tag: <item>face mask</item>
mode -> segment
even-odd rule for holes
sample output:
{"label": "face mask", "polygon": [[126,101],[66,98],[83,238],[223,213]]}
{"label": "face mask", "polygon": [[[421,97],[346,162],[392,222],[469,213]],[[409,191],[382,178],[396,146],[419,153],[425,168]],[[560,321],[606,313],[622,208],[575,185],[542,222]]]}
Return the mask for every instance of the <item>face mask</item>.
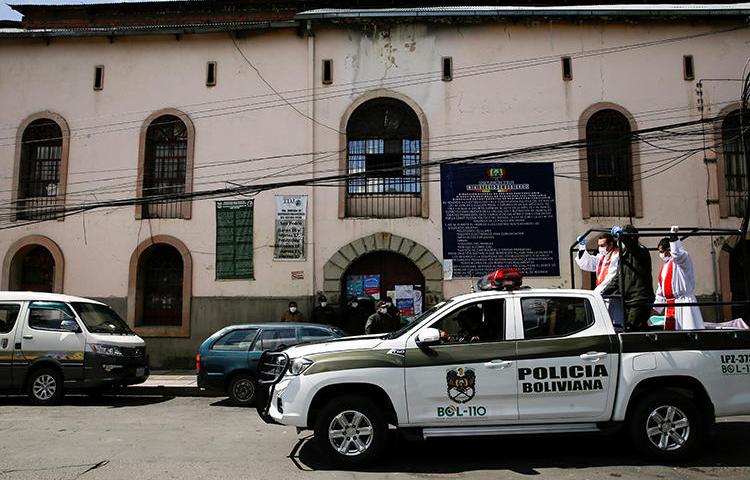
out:
{"label": "face mask", "polygon": [[297,307],[290,307],[289,310],[291,313],[295,313],[297,311]]}
{"label": "face mask", "polygon": [[321,307],[326,307],[327,303],[328,302],[323,301],[325,302],[322,302],[320,303]]}
{"label": "face mask", "polygon": [[357,308],[358,307],[358,303],[356,302],[352,302],[351,306],[354,308]]}
{"label": "face mask", "polygon": [[386,308],[381,308],[380,310],[379,308],[379,313],[384,314],[388,313]]}
{"label": "face mask", "polygon": [[607,252],[607,248],[604,246],[599,246],[598,249],[599,253],[603,255],[605,255]]}
{"label": "face mask", "polygon": [[670,257],[668,256],[664,253],[659,253],[659,256],[664,263],[668,262]]}

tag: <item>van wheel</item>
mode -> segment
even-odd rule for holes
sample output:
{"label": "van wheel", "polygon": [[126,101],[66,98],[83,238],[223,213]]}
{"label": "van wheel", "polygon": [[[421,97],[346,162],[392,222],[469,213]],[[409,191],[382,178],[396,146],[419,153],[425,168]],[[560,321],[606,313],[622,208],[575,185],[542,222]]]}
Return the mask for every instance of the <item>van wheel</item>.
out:
{"label": "van wheel", "polygon": [[675,461],[685,459],[697,451],[704,439],[707,431],[707,421],[701,417],[694,403],[688,398],[677,393],[669,392],[655,392],[640,400],[629,419],[628,428],[634,447],[641,453],[649,457],[665,461]]}
{"label": "van wheel", "polygon": [[368,398],[359,396],[345,396],[331,401],[322,409],[315,422],[314,436],[318,449],[327,457],[334,462],[349,467],[358,467],[370,464],[381,457],[386,446],[388,432],[387,423],[381,409]]}
{"label": "van wheel", "polygon": [[245,374],[240,374],[233,377],[230,382],[227,389],[227,393],[232,403],[238,406],[247,406],[251,405],[255,402],[256,392],[256,385],[255,380],[252,376]]}
{"label": "van wheel", "polygon": [[58,404],[63,395],[63,385],[62,376],[58,371],[51,369],[41,369],[34,372],[30,377],[27,384],[27,393],[29,398],[33,404],[46,406]]}

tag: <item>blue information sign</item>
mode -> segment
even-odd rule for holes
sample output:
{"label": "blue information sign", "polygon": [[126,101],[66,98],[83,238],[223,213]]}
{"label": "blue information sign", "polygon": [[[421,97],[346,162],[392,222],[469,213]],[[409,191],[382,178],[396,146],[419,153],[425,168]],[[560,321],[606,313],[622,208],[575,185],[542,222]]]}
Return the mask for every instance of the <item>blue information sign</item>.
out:
{"label": "blue information sign", "polygon": [[501,268],[518,268],[524,276],[560,276],[555,197],[554,166],[550,163],[509,163],[505,164],[457,164],[441,166],[442,211],[443,219],[443,248],[444,258],[452,261],[453,278],[479,277]]}

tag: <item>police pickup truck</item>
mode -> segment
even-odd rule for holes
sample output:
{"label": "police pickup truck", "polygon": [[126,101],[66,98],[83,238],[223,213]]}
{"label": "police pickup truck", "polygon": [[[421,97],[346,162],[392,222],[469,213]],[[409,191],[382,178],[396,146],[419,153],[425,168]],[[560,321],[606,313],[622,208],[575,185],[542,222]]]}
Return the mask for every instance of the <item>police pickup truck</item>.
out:
{"label": "police pickup truck", "polygon": [[257,408],[265,421],[312,430],[319,449],[334,461],[353,467],[374,461],[384,452],[389,424],[420,438],[496,435],[598,432],[624,426],[638,451],[665,460],[678,460],[696,452],[717,417],[750,414],[750,332],[741,330],[715,330],[627,333],[616,333],[601,296],[590,291],[554,289],[498,289],[459,296],[434,306],[401,330],[389,334],[352,337],[263,354],[260,382],[266,385],[265,399]]}

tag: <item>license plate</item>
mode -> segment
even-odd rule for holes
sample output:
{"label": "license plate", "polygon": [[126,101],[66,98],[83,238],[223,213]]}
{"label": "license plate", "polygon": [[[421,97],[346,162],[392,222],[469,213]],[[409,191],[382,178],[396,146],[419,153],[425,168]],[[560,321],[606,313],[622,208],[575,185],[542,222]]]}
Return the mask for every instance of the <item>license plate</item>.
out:
{"label": "license plate", "polygon": [[145,375],[145,368],[137,368],[136,371],[136,376],[140,377],[141,376]]}

